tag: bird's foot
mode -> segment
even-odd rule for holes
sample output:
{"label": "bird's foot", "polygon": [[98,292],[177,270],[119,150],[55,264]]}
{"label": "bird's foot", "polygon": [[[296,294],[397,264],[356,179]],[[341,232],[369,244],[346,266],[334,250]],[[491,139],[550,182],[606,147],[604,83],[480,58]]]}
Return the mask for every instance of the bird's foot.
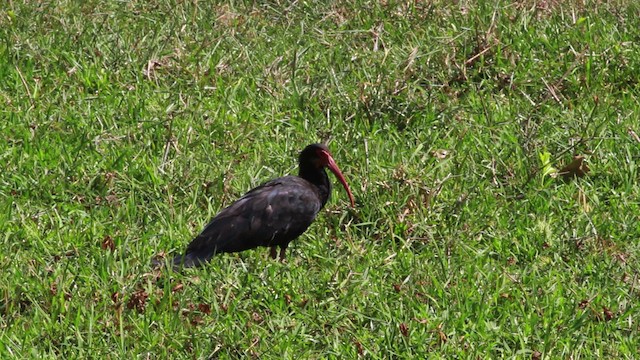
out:
{"label": "bird's foot", "polygon": [[[284,263],[286,259],[286,247],[282,247],[280,250],[280,254],[279,258],[280,262]],[[276,257],[274,256],[273,256],[274,258]]]}

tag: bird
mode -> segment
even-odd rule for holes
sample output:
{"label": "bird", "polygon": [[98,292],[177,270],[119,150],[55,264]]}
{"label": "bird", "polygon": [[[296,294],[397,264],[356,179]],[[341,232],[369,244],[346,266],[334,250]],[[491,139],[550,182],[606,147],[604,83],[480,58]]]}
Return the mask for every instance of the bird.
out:
{"label": "bird", "polygon": [[346,180],[325,144],[316,143],[306,146],[298,155],[298,174],[281,177],[267,182],[251,190],[229,206],[220,211],[188,245],[185,252],[173,258],[172,265],[174,269],[204,266],[215,254],[239,252],[260,247],[269,247],[271,258],[276,259],[278,246],[280,248],[279,261],[284,261],[289,243],[304,233],[330,198],[331,184],[325,168],[331,171],[346,190],[352,207],[355,207],[355,200]]}

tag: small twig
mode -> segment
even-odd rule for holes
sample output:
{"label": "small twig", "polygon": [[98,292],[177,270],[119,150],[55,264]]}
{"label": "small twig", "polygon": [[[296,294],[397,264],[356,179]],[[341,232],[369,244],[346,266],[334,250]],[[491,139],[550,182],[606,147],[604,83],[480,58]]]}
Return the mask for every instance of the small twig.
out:
{"label": "small twig", "polygon": [[467,66],[473,63],[476,59],[484,54],[490,50],[496,45],[494,44],[492,44],[481,51],[477,54],[465,61],[465,65]]}
{"label": "small twig", "polygon": [[168,160],[169,153],[171,146],[173,142],[172,129],[173,120],[171,119],[169,123],[168,135],[166,140],[165,145],[162,162],[159,168],[160,172],[164,173],[164,168]]}
{"label": "small twig", "polygon": [[543,76],[541,79],[545,85],[547,89],[553,98],[560,104],[561,104],[561,101],[557,95],[553,87],[550,86],[544,78]]}
{"label": "small twig", "polygon": [[16,70],[18,73],[22,83],[28,95],[32,107],[35,107],[35,105],[33,97],[26,81],[21,71],[18,66],[15,66]]}
{"label": "small twig", "polygon": [[370,179],[368,175],[372,173],[369,170],[370,163],[369,156],[368,142],[366,138],[364,138],[364,142],[365,158],[367,174],[367,182],[363,182],[363,186],[362,189],[363,193],[366,192],[366,186],[370,180]]}

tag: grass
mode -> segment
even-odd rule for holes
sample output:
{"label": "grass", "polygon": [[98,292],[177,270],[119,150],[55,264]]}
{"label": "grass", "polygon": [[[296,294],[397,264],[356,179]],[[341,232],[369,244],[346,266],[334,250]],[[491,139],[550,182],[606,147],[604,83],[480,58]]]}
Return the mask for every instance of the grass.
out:
{"label": "grass", "polygon": [[[62,1],[56,2],[9,1],[0,10],[0,160],[4,164],[0,182],[0,358],[494,358],[634,358],[639,350],[639,234],[639,134],[640,8],[632,1],[553,1],[367,2],[219,3],[162,1]],[[286,264],[268,259],[266,249],[216,257],[207,267],[179,274],[152,272],[149,261],[158,253],[179,252],[216,212],[260,182],[295,171],[295,156],[306,144],[326,140],[355,193],[358,205],[352,210],[340,186],[313,226],[291,246]],[[573,154],[585,155],[591,171],[584,177],[564,181],[544,174],[543,154],[558,169],[570,162]]]}

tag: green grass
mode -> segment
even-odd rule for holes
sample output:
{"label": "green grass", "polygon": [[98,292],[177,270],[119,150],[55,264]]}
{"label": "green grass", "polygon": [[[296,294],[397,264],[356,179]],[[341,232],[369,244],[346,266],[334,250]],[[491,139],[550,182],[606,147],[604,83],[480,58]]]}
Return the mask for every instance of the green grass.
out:
{"label": "green grass", "polygon": [[[186,1],[62,1],[56,2],[9,1],[0,8],[0,280],[0,358],[358,358],[547,358],[551,359],[634,358],[640,349],[639,333],[640,143],[632,134],[640,134],[640,8],[633,1],[507,2],[470,1],[450,2],[239,2],[228,5]],[[274,177],[296,172],[295,156],[306,144],[326,140],[354,192],[358,205],[352,210],[340,186],[309,231],[292,244],[286,264],[270,260],[266,248],[217,257],[207,267],[182,273],[153,273],[149,263],[156,254],[180,252],[215,213],[254,186]],[[591,171],[586,177],[563,181],[544,175],[540,155],[548,152],[556,169],[570,162],[572,154],[585,155]],[[114,250],[100,246],[112,240]]]}

